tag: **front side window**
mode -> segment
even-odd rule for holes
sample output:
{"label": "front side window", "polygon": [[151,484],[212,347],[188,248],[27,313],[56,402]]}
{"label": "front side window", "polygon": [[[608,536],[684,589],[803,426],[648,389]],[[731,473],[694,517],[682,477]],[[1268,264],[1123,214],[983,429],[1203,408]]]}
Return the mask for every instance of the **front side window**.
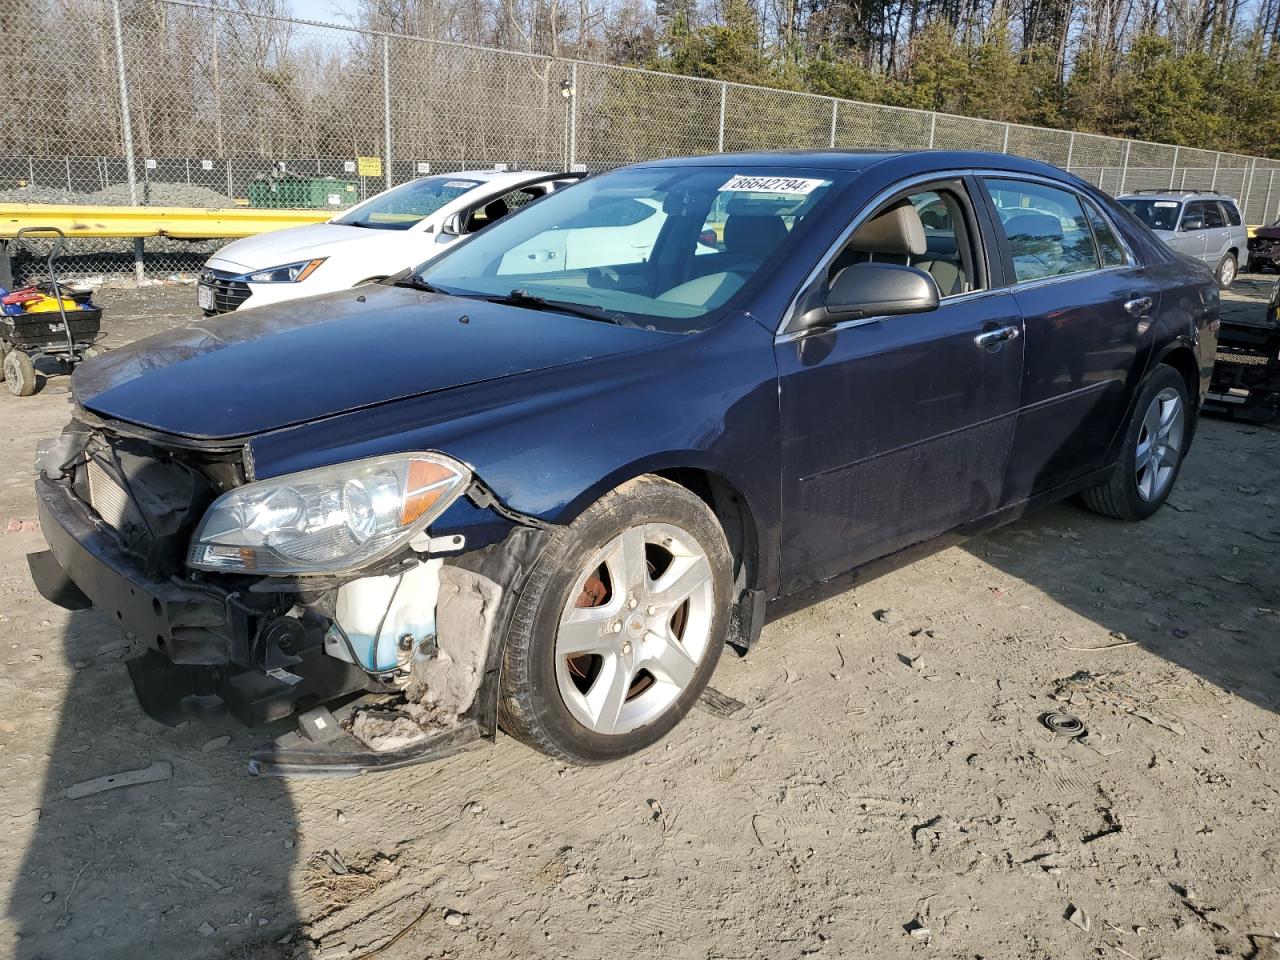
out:
{"label": "front side window", "polygon": [[1150,228],[1154,230],[1172,231],[1177,228],[1183,205],[1180,201],[1129,197],[1118,201]]}
{"label": "front side window", "polygon": [[1187,207],[1187,211],[1183,216],[1183,230],[1203,230],[1208,225],[1204,219],[1204,209],[1207,205],[1201,200],[1193,200]]}
{"label": "front side window", "polygon": [[407,230],[464,194],[480,185],[479,181],[460,177],[436,176],[415,180],[378,195],[346,212],[332,221],[336,224],[373,229],[396,230]]}
{"label": "front side window", "polygon": [[690,166],[627,168],[598,176],[552,195],[517,217],[506,218],[420,269],[423,279],[453,295],[529,303],[530,297],[600,315],[599,319],[677,332],[703,330],[766,263],[790,245],[808,217],[857,174],[853,171],[810,170],[796,167],[737,170],[729,166]]}
{"label": "front side window", "polygon": [[1017,284],[1099,269],[1101,262],[1080,198],[1073,192],[1039,183],[989,178],[986,182],[1010,249]]}
{"label": "front side window", "polygon": [[846,267],[856,263],[885,262],[915,267],[933,276],[942,299],[982,289],[982,279],[978,271],[979,256],[973,245],[967,212],[967,196],[958,181],[928,185],[886,203],[856,229],[845,246],[830,264],[827,272],[828,284]]}

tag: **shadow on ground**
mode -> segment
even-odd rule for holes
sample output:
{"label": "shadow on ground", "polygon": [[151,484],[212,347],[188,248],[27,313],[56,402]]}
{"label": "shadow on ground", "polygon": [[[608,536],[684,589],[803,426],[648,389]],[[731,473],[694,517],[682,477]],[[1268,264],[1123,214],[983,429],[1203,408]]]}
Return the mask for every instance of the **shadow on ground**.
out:
{"label": "shadow on ground", "polygon": [[[21,960],[57,960],[61,958],[161,956],[173,942],[183,942],[185,958],[277,956],[276,939],[292,935],[298,924],[290,890],[298,833],[294,808],[283,782],[246,777],[244,750],[263,736],[226,722],[203,721],[168,730],[142,714],[133,697],[123,662],[129,641],[94,611],[72,613],[63,632],[66,660],[74,668],[48,752],[35,825],[7,909],[18,938],[12,955]],[[150,784],[68,798],[66,788],[94,779],[153,766],[165,777]]]}

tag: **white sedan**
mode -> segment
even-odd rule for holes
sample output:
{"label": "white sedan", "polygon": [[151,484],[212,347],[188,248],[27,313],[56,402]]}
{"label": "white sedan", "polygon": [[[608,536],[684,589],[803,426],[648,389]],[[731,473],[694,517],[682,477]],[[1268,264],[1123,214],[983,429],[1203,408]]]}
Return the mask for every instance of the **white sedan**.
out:
{"label": "white sedan", "polygon": [[285,229],[237,240],[221,248],[208,260],[198,279],[198,304],[206,316],[330,292],[381,279],[430,260],[459,239],[477,231],[531,201],[576,181],[582,174],[487,170],[423,177],[385,191],[323,223]]}

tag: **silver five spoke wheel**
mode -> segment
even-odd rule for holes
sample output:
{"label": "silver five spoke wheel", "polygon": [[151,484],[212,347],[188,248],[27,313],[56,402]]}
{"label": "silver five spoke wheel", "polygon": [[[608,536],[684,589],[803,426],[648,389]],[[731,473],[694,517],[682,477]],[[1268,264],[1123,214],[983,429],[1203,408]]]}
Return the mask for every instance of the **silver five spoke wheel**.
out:
{"label": "silver five spoke wheel", "polygon": [[577,579],[561,616],[555,643],[556,676],[559,693],[573,716],[592,732],[620,735],[649,722],[664,712],[691,683],[709,645],[714,603],[712,572],[708,558],[692,536],[670,523],[648,523],[627,529],[599,549]]}
{"label": "silver five spoke wheel", "polygon": [[1135,459],[1135,472],[1138,494],[1145,501],[1155,500],[1164,494],[1171,483],[1177,467],[1182,446],[1185,419],[1181,395],[1176,389],[1166,388],[1155,395],[1144,417],[1136,448]]}

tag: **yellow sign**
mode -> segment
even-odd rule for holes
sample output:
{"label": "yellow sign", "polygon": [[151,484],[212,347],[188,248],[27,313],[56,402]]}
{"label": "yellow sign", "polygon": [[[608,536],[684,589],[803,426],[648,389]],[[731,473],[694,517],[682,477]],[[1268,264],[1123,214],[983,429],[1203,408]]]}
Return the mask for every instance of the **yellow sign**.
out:
{"label": "yellow sign", "polygon": [[375,177],[382,175],[382,162],[380,157],[357,157],[357,171],[359,176],[364,177],[366,176]]}

